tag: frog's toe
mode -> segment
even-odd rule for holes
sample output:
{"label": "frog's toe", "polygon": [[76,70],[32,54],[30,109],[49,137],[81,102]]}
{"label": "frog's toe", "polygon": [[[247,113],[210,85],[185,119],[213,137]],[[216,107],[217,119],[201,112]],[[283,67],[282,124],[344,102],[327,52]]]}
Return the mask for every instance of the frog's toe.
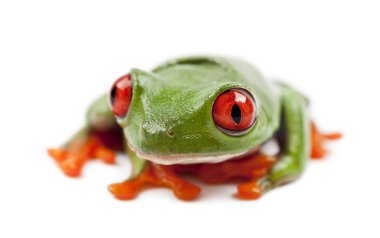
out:
{"label": "frog's toe", "polygon": [[272,182],[265,177],[264,177],[260,179],[256,179],[252,181],[244,183],[238,185],[237,189],[237,193],[236,196],[241,199],[251,200],[255,200],[260,198],[264,193],[272,189],[274,187],[273,186]]}
{"label": "frog's toe", "polygon": [[101,146],[99,146],[95,151],[94,153],[94,157],[97,158],[98,158],[105,163],[110,164],[115,164],[116,159],[116,155],[115,152],[105,147]]}
{"label": "frog's toe", "polygon": [[58,164],[61,169],[67,176],[72,177],[79,177],[81,173],[85,160],[81,158],[77,155],[69,155],[65,160],[58,162]]}
{"label": "frog's toe", "polygon": [[119,183],[115,183],[108,186],[108,190],[113,194],[115,198],[122,200],[129,200],[134,198],[137,196],[140,189],[138,185],[137,187],[133,182],[125,181],[127,182]]}
{"label": "frog's toe", "polygon": [[199,195],[201,191],[201,188],[193,184],[188,183],[186,182],[182,182],[184,183],[180,184],[174,188],[173,187],[173,192],[176,197],[182,200],[188,201],[196,199]]}
{"label": "frog's toe", "polygon": [[63,161],[67,156],[67,151],[63,149],[59,149],[49,148],[47,151],[50,156],[57,162]]}
{"label": "frog's toe", "polygon": [[327,152],[326,151],[321,145],[313,145],[313,147],[311,153],[311,158],[314,159],[320,159],[324,158]]}
{"label": "frog's toe", "polygon": [[65,149],[48,149],[48,154],[55,160],[57,164],[64,173],[65,174],[70,177],[77,177],[80,175],[84,162],[84,160],[80,158],[78,154],[74,154],[69,151]]}
{"label": "frog's toe", "polygon": [[323,137],[328,140],[337,140],[342,138],[344,136],[340,133],[331,133],[327,134],[323,134]]}
{"label": "frog's toe", "polygon": [[238,185],[237,190],[237,194],[236,194],[238,198],[248,200],[254,200],[258,199],[262,196],[262,192],[260,186],[257,182],[246,182],[248,183],[243,183]]}

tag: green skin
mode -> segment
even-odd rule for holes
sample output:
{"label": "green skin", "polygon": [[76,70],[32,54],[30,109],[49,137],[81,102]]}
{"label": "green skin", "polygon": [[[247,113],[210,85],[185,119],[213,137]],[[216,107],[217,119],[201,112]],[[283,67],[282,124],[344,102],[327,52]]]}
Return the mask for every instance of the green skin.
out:
{"label": "green skin", "polygon": [[[233,59],[214,57],[190,57],[177,59],[164,63],[150,72],[135,69],[131,70],[133,89],[132,100],[126,117],[115,119],[109,107],[107,95],[101,97],[91,106],[87,114],[87,125],[81,134],[89,130],[106,130],[117,124],[123,129],[126,142],[125,146],[133,165],[132,178],[140,174],[143,170],[148,158],[159,158],[162,164],[217,162],[223,154],[225,159],[231,159],[238,154],[247,153],[258,147],[275,136],[281,127],[284,132],[280,158],[268,174],[259,181],[263,192],[296,179],[302,172],[309,154],[309,135],[310,131],[309,120],[306,115],[307,103],[305,97],[295,90],[283,84],[269,82],[263,79],[256,69],[244,62]],[[212,115],[212,107],[215,99],[220,93],[231,88],[243,88],[249,91],[256,99],[258,115],[255,125],[243,135],[233,136],[224,133],[215,125]]]}

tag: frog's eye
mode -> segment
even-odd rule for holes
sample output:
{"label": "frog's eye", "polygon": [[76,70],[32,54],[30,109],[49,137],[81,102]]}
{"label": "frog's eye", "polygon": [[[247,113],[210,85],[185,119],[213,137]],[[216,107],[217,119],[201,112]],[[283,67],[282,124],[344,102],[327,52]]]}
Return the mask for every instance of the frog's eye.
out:
{"label": "frog's eye", "polygon": [[110,102],[112,110],[115,116],[119,117],[119,118],[123,117],[127,114],[131,100],[132,96],[132,87],[131,76],[132,75],[128,74],[124,76],[123,76],[117,80],[116,81],[113,85],[110,92]]}
{"label": "frog's eye", "polygon": [[255,101],[253,97],[249,92],[244,89],[230,89],[225,91],[218,95],[214,102],[212,112],[213,119],[218,128],[225,133],[231,135],[240,135],[245,133],[252,127],[255,122],[257,115],[257,110]]}

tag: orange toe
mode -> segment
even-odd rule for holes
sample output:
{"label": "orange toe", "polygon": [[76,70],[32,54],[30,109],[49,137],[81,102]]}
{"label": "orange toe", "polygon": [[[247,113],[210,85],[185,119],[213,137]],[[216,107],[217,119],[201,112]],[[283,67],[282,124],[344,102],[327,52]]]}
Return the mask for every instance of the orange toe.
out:
{"label": "orange toe", "polygon": [[58,163],[58,164],[61,169],[67,176],[74,177],[79,177],[84,163],[85,162],[81,160],[76,158],[70,157],[69,158],[65,160]]}
{"label": "orange toe", "polygon": [[329,140],[337,140],[342,138],[344,136],[340,133],[332,133],[328,134],[323,134],[323,137]]}
{"label": "orange toe", "polygon": [[249,182],[247,183],[243,183],[238,185],[237,190],[238,188],[237,197],[238,197],[242,199],[251,200],[255,200],[261,197],[262,193],[261,189],[258,183],[256,182]]}
{"label": "orange toe", "polygon": [[104,147],[99,147],[101,148],[97,148],[94,153],[94,157],[98,158],[104,162],[108,164],[115,164],[116,156],[116,154],[111,150]]}
{"label": "orange toe", "polygon": [[200,189],[198,186],[185,182],[181,184],[177,187],[178,188],[173,189],[173,192],[176,197],[182,200],[184,200],[188,201],[196,199],[199,195],[201,191],[201,187]]}
{"label": "orange toe", "polygon": [[311,154],[311,158],[314,159],[321,159],[325,157],[326,153],[325,149],[322,147],[321,146],[313,145],[313,146]]}
{"label": "orange toe", "polygon": [[62,161],[66,158],[67,154],[67,151],[63,149],[55,149],[51,148],[47,150],[48,154],[56,161],[58,161],[56,162]]}
{"label": "orange toe", "polygon": [[123,200],[127,200],[132,199],[136,197],[139,191],[139,187],[132,183],[134,182],[130,182],[126,181],[128,182],[119,183],[115,183],[108,186],[108,190],[118,199]]}

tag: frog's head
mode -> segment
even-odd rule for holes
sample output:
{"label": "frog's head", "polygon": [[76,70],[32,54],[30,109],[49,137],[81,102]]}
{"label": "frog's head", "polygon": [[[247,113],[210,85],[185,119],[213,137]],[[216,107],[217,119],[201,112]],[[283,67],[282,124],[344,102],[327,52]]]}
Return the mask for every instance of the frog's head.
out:
{"label": "frog's head", "polygon": [[130,149],[140,157],[161,164],[217,162],[244,154],[261,144],[270,137],[272,133],[268,128],[270,116],[261,106],[260,101],[253,89],[235,79],[231,73],[212,64],[200,65],[175,64],[170,67],[160,68],[152,73],[134,69],[129,74],[118,79],[111,90],[111,105],[118,122],[122,127]]}

